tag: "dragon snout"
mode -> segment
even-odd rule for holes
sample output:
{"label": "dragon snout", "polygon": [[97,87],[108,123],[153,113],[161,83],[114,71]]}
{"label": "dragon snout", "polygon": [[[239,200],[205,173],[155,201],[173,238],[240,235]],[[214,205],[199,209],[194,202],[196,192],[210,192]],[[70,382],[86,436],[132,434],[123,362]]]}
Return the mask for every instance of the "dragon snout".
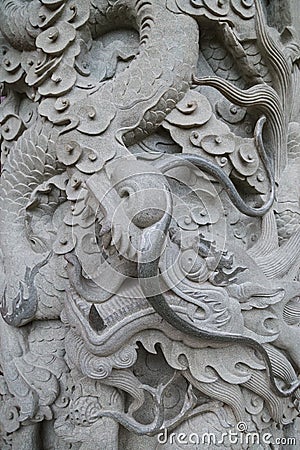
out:
{"label": "dragon snout", "polygon": [[125,201],[124,207],[128,216],[135,226],[139,228],[146,228],[153,225],[162,219],[166,209],[166,195],[165,190],[152,188],[141,189],[131,194]]}
{"label": "dragon snout", "polygon": [[140,161],[131,161],[121,162],[115,169],[111,179],[115,188],[122,200],[124,210],[130,221],[139,228],[146,228],[153,225],[162,219],[165,213],[167,206],[167,189],[168,184],[164,175],[147,163]]}

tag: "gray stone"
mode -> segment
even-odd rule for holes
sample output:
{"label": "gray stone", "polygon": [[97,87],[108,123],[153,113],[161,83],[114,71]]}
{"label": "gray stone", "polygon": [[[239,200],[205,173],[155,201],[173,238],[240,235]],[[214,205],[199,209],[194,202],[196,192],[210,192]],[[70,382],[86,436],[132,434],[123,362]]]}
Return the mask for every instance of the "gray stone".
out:
{"label": "gray stone", "polygon": [[0,450],[203,449],[270,449],[299,446],[300,352],[297,345],[300,335],[300,188],[299,62],[300,58],[298,4],[293,0],[70,0],[3,0],[0,4],[0,134],[1,156],[0,201]]}

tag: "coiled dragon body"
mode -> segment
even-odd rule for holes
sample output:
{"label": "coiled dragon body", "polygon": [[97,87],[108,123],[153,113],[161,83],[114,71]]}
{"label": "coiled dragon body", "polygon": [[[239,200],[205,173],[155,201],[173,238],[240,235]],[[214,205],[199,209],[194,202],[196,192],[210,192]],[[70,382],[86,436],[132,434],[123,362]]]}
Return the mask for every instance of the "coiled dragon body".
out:
{"label": "coiled dragon body", "polygon": [[[89,96],[88,100],[93,111],[88,118],[97,126],[97,121],[106,123],[97,134],[101,135],[102,148],[95,149],[100,154],[104,147],[113,146],[116,157],[128,154],[127,145],[140,141],[157,128],[168,114],[184,96],[192,82],[192,75],[196,67],[198,56],[198,26],[196,21],[186,14],[176,14],[167,8],[165,0],[106,0],[91,2],[88,23],[93,35],[113,29],[119,23],[131,25],[138,30],[140,38],[139,52],[126,70],[116,75],[114,79],[104,83],[100,88]],[[18,192],[18,182],[6,181],[25,173],[22,158],[31,157],[32,146],[28,145],[18,150],[18,146],[25,141],[21,136],[6,163],[1,180],[0,208],[3,212],[0,224],[0,229],[7,278],[18,279],[22,282],[28,280],[33,283],[35,273],[42,264],[41,258],[33,254],[26,242],[27,237],[24,233],[24,209],[33,187],[22,182],[22,191]],[[177,316],[168,305],[162,295],[151,295],[151,285],[149,278],[157,276],[158,266],[158,259],[150,263],[144,263],[143,256],[139,262],[139,275],[144,293],[149,302],[160,315],[179,330],[197,337],[214,342],[239,342],[260,351],[268,366],[272,387],[277,395],[288,396],[299,386],[297,382],[287,391],[280,390],[275,382],[270,361],[266,352],[260,344],[252,339],[237,335],[223,335],[197,329]],[[34,40],[39,31],[33,27],[28,26],[30,16],[39,2],[35,1],[29,3],[21,0],[4,0],[0,5],[1,20],[0,29],[14,47],[34,48]],[[266,166],[271,184],[271,192],[270,199],[264,207],[258,209],[247,207],[226,175],[203,160],[192,157],[191,162],[213,175],[217,176],[218,181],[226,188],[232,201],[243,213],[255,216],[260,216],[268,211],[272,204],[274,193],[273,181],[270,171]],[[27,323],[34,318],[36,307],[22,316],[23,306],[30,299],[23,299],[23,289],[18,294],[18,302],[15,297],[15,285],[11,293],[5,293],[10,312],[2,310],[3,318],[12,325],[19,326]],[[16,258],[11,258],[10,249],[12,240],[16,241],[15,252],[30,253],[31,276],[23,259],[16,270]],[[165,233],[170,223],[170,210],[156,226]],[[156,255],[160,253],[165,239],[154,242],[150,240]],[[83,142],[87,133],[81,126],[79,117],[78,128]],[[69,113],[76,115],[80,103],[74,103]],[[101,104],[104,99],[108,106],[105,110],[101,111]],[[7,244],[2,240],[8,235]],[[9,191],[5,186],[10,182]],[[22,201],[17,201],[21,193]]]}
{"label": "coiled dragon body", "polygon": [[[101,136],[103,147],[108,146],[116,147],[116,152],[128,153],[123,141],[130,142],[139,140],[159,126],[165,117],[175,106],[189,88],[197,60],[198,50],[198,27],[194,19],[183,14],[177,15],[169,11],[161,1],[124,0],[113,2],[107,0],[93,3],[90,7],[89,25],[93,34],[115,28],[119,19],[138,29],[140,36],[140,46],[138,54],[127,69],[108,82],[88,99],[102,120],[105,115],[109,114],[108,110],[98,111],[104,98],[110,105],[109,111],[114,110],[112,117],[107,119],[108,127]],[[2,314],[5,320],[12,325],[19,326],[27,323],[35,317],[38,295],[32,285],[28,286],[27,280],[34,282],[28,271],[41,264],[41,256],[33,252],[26,235],[25,208],[34,189],[55,174],[55,162],[50,162],[53,155],[47,151],[47,146],[45,142],[41,145],[35,131],[30,136],[30,130],[20,137],[5,164],[1,179],[0,205],[1,209],[1,237],[7,284]],[[1,16],[0,29],[14,47],[24,49],[34,49],[34,38],[39,34],[30,24],[30,19],[40,2],[12,1],[1,2],[0,9]],[[34,163],[38,158],[43,166],[41,173],[34,170]],[[35,295],[24,299],[23,284]],[[181,47],[173,45],[179,34],[181,38]],[[40,155],[40,149],[45,150],[45,155]],[[97,123],[97,116],[90,119]],[[14,255],[11,254],[12,244],[14,248]],[[82,143],[86,139],[83,132]],[[32,183],[25,182],[33,178]],[[162,45],[157,47],[158,40]],[[96,150],[101,153],[101,148]],[[73,109],[77,107],[76,102]]]}

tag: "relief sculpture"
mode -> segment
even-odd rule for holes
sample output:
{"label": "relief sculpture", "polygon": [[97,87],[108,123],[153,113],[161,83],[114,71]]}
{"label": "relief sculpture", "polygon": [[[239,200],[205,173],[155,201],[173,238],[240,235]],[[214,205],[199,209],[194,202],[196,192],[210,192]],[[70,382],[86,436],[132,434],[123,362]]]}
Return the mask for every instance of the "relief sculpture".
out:
{"label": "relief sculpture", "polygon": [[1,156],[0,205],[0,450],[204,449],[280,449],[285,444],[300,445],[300,327],[300,119],[300,46],[292,12],[293,1],[265,0],[1,0],[0,5],[0,134]]}

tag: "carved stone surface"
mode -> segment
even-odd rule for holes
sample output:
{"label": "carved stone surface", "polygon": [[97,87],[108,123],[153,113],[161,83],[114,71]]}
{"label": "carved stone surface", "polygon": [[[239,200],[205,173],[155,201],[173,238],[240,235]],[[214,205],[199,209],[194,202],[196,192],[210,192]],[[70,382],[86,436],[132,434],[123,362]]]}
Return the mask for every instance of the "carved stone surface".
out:
{"label": "carved stone surface", "polygon": [[299,417],[300,315],[300,126],[299,115],[300,51],[296,1],[274,0],[0,0],[0,128],[1,162],[0,197],[0,450],[203,449],[279,449],[285,444],[300,445]]}

